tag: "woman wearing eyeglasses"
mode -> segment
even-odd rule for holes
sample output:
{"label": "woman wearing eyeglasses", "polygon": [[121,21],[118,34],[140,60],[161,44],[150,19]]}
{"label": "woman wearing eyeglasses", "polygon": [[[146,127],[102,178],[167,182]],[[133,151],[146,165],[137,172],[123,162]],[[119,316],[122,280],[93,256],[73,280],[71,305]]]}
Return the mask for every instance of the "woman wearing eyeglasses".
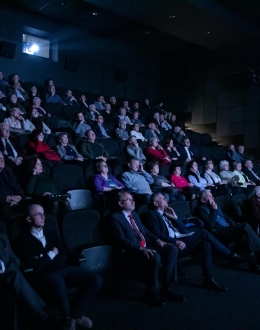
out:
{"label": "woman wearing eyeglasses", "polygon": [[104,161],[99,161],[96,165],[96,169],[98,173],[94,175],[93,180],[94,178],[94,188],[96,195],[96,199],[99,206],[103,207],[107,205],[109,205],[109,200],[113,206],[112,198],[116,197],[114,193],[121,189],[125,188],[125,185],[116,179],[113,175],[108,173],[108,167],[106,162]]}

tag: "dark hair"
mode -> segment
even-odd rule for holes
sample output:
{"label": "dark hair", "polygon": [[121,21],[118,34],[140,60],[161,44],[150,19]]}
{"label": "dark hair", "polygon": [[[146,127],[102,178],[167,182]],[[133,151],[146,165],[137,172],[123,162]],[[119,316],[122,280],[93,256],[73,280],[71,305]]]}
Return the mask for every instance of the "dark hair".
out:
{"label": "dark hair", "polygon": [[150,173],[152,171],[154,166],[158,165],[159,166],[158,162],[156,161],[152,161],[148,163],[147,163],[146,167],[148,171],[149,169]]}
{"label": "dark hair", "polygon": [[175,171],[177,167],[180,167],[181,168],[180,164],[176,163],[171,166],[171,171],[169,172],[173,173]]}
{"label": "dark hair", "polygon": [[27,165],[26,167],[27,173],[31,173],[35,167],[38,159],[40,158],[37,157],[30,157],[26,159],[26,165]]}
{"label": "dark hair", "polygon": [[163,143],[164,148],[167,148],[170,143],[170,141],[173,141],[173,138],[167,138]]}
{"label": "dark hair", "polygon": [[193,164],[198,162],[194,161],[196,160],[192,160],[188,162],[187,167],[187,171],[190,171]]}
{"label": "dark hair", "polygon": [[78,115],[78,114],[82,113],[84,115],[82,110],[80,110],[76,112],[75,115],[76,120]]}
{"label": "dark hair", "polygon": [[38,141],[37,138],[38,135],[42,133],[44,134],[42,129],[41,128],[37,128],[33,130],[31,134],[31,139],[34,141]]}
{"label": "dark hair", "polygon": [[100,165],[103,163],[106,163],[107,164],[103,159],[102,161],[98,161],[95,165],[96,172],[97,171],[101,170],[100,169]]}

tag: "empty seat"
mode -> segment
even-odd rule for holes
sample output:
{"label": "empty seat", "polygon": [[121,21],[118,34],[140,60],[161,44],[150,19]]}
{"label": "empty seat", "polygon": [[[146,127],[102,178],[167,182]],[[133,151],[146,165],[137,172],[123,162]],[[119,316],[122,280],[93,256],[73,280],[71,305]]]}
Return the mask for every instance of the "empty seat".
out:
{"label": "empty seat", "polygon": [[231,204],[230,197],[226,196],[219,196],[215,198],[215,201],[217,205],[223,213],[227,215],[232,217],[232,209]]}
{"label": "empty seat", "polygon": [[201,142],[203,146],[211,146],[212,144],[212,139],[211,135],[207,133],[203,133],[202,135]]}
{"label": "empty seat", "polygon": [[212,157],[212,148],[208,146],[202,146],[200,150],[202,157],[205,157],[207,159],[211,159]]}
{"label": "empty seat", "polygon": [[170,173],[170,171],[171,163],[164,166],[161,166],[159,172],[159,174],[167,178],[168,180]]}
{"label": "empty seat", "polygon": [[82,168],[80,166],[68,164],[64,164],[66,165],[60,165],[53,168],[52,175],[53,180],[58,184],[62,192],[67,192],[68,190],[77,189],[85,189],[86,187]]}
{"label": "empty seat", "polygon": [[62,106],[61,104],[45,103],[44,108],[47,113],[49,113],[53,116],[63,116],[62,110]]}
{"label": "empty seat", "polygon": [[225,158],[225,152],[223,148],[218,146],[217,147],[213,147],[212,150],[212,155],[213,159],[217,161],[224,160]]}
{"label": "empty seat", "polygon": [[103,139],[100,143],[104,145],[105,150],[109,153],[110,157],[120,157],[122,156],[119,144],[117,140],[112,138],[110,139]]}
{"label": "empty seat", "polygon": [[241,206],[242,203],[243,205],[243,201],[247,199],[246,195],[244,194],[237,194],[231,197],[231,203],[233,211],[234,216],[237,221],[242,221],[243,217]]}
{"label": "empty seat", "polygon": [[71,197],[67,199],[71,210],[89,209],[93,209],[93,203],[92,194],[90,190],[82,189],[79,189],[75,190],[70,190],[66,192],[71,195]]}
{"label": "empty seat", "polygon": [[175,212],[178,217],[178,218],[182,219],[186,218],[190,218],[192,216],[191,213],[190,205],[188,201],[174,201],[170,203],[169,204],[169,205]]}
{"label": "empty seat", "polygon": [[68,213],[63,216],[61,223],[61,231],[65,247],[70,251],[82,251],[91,245],[95,245],[101,244],[104,242],[102,234],[100,216],[98,212],[94,210],[77,210]]}
{"label": "empty seat", "polygon": [[74,118],[75,118],[75,114],[78,110],[79,112],[79,107],[68,105],[67,105],[63,107],[63,116],[68,120]]}
{"label": "empty seat", "polygon": [[199,146],[201,145],[202,139],[202,134],[193,131],[191,137],[192,142],[196,145]]}

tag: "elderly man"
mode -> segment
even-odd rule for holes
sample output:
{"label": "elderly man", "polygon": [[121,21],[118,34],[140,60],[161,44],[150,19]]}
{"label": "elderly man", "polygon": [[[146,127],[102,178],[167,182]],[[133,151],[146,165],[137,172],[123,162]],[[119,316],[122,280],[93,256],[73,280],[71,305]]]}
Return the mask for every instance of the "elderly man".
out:
{"label": "elderly man", "polygon": [[19,100],[23,102],[27,100],[29,100],[29,96],[28,95],[25,91],[21,86],[20,82],[15,82],[13,86],[14,88],[14,92],[16,95],[18,99]]}
{"label": "elderly man", "polygon": [[134,158],[138,159],[141,164],[145,164],[146,160],[146,158],[144,155],[142,150],[139,146],[138,141],[137,143],[137,138],[134,136],[130,136],[128,140],[129,143],[126,148],[126,151],[129,157],[130,158]]}
{"label": "elderly man", "polygon": [[154,137],[158,139],[158,141],[162,141],[162,137],[160,132],[157,128],[155,123],[150,123],[148,127],[150,128],[146,130],[145,129],[144,135],[144,137],[147,141],[151,141],[149,140]]}
{"label": "elderly man", "polygon": [[249,256],[248,262],[249,266],[249,271],[260,274],[260,266],[257,264],[260,260],[260,239],[253,230],[248,223],[245,222],[237,224],[233,221],[233,219],[225,215],[218,207],[211,192],[208,190],[203,190],[199,192],[199,204],[196,209],[196,213],[199,218],[204,222],[205,228],[212,232],[217,238],[223,241],[231,241],[235,242],[237,247],[242,250],[245,255]]}
{"label": "elderly man", "polygon": [[63,99],[64,105],[76,106],[79,107],[79,104],[75,97],[73,95],[71,90],[67,90],[66,95]]}
{"label": "elderly man", "polygon": [[138,159],[134,158],[133,158],[128,162],[129,171],[125,172],[122,174],[122,178],[127,188],[128,188],[136,194],[136,198],[138,198],[139,203],[145,202],[143,203],[149,202],[152,192],[150,186],[154,181],[151,175],[146,172],[143,168],[143,166],[139,161]]}
{"label": "elderly man", "polygon": [[124,141],[129,139],[129,135],[126,129],[127,123],[125,120],[120,120],[119,123],[119,127],[115,129],[117,139],[120,141]]}
{"label": "elderly man", "polygon": [[88,124],[92,124],[95,123],[96,119],[96,116],[100,114],[97,110],[95,105],[94,104],[90,104],[89,107],[84,116],[86,121]]}
{"label": "elderly man", "polygon": [[99,96],[97,101],[94,101],[94,104],[97,110],[100,111],[104,111],[105,109],[106,103],[104,99],[104,96],[101,95]]}
{"label": "elderly man", "polygon": [[197,229],[193,232],[188,232],[182,222],[182,219],[178,219],[178,217],[172,208],[169,207],[166,198],[159,192],[153,194],[151,198],[152,203],[155,208],[155,210],[149,212],[144,222],[145,226],[155,235],[162,240],[168,243],[175,245],[179,250],[178,255],[181,257],[189,254],[196,250],[202,253],[202,271],[204,278],[203,287],[218,291],[226,291],[227,289],[221,286],[214,280],[213,273],[212,253],[210,248],[213,248],[218,253],[220,257],[229,259],[232,264],[238,264],[244,260],[238,255],[233,253],[223,245],[212,235],[206,230],[201,228]]}
{"label": "elderly man", "polygon": [[15,141],[11,140],[10,139],[10,130],[8,125],[4,123],[0,123],[0,133],[1,137],[0,144],[0,150],[3,154],[5,158],[7,165],[11,166],[12,167],[21,165],[24,157],[26,157],[26,151],[18,145]]}
{"label": "elderly man", "polygon": [[[227,157],[230,162],[244,162],[245,160],[244,156],[237,152],[236,151],[234,145],[229,145],[227,153]],[[241,147],[240,145],[240,149],[241,151]]]}
{"label": "elderly man", "polygon": [[80,146],[80,154],[85,158],[95,160],[99,159],[105,161],[109,158],[109,155],[102,144],[95,141],[96,140],[96,136],[93,130],[89,129],[91,130],[86,131],[85,136]]}
{"label": "elderly man", "polygon": [[195,160],[199,162],[206,160],[206,158],[204,157],[200,157],[200,155],[195,154],[195,153],[190,145],[190,139],[185,136],[182,143],[182,147],[181,145],[178,149],[180,156],[179,160],[182,165],[187,165],[191,160]]}
{"label": "elderly man", "polygon": [[104,119],[102,115],[97,115],[96,122],[92,127],[97,139],[105,139],[110,138],[108,127],[108,126],[105,122],[104,124]]}
{"label": "elderly man", "polygon": [[174,144],[177,145],[181,145],[186,137],[185,132],[180,128],[182,127],[177,126],[175,127],[174,128],[172,136],[174,140]]}
{"label": "elderly man", "polygon": [[[128,192],[121,192],[118,197],[118,203],[122,211],[114,213],[108,223],[109,233],[109,237],[112,245],[118,248],[122,249],[122,262],[125,268],[136,269],[136,271],[144,270],[146,274],[146,287],[145,298],[150,305],[157,307],[164,307],[165,304],[162,298],[180,302],[184,301],[185,297],[175,294],[171,289],[171,281],[176,280],[177,268],[177,262],[178,250],[176,246],[165,242],[149,232],[143,225],[138,215],[134,212],[135,204],[133,197]],[[161,260],[164,266],[162,272],[162,287],[159,293],[159,271]]]}
{"label": "elderly man", "polygon": [[85,136],[86,131],[90,130],[91,128],[86,122],[82,111],[78,111],[76,114],[76,120],[74,124],[73,125],[73,129],[78,136],[83,137]]}
{"label": "elderly man", "polygon": [[48,94],[45,95],[45,99],[46,103],[58,104],[62,105],[65,104],[62,100],[60,96],[56,94],[56,91],[55,86],[52,85],[49,87]]}
{"label": "elderly man", "polygon": [[[33,273],[34,281],[39,289],[49,298],[60,312],[64,320],[65,325],[63,329],[70,330],[75,330],[77,325],[83,328],[92,328],[92,322],[89,318],[85,316],[88,309],[101,286],[102,280],[99,276],[91,273],[78,267],[69,265],[67,255],[63,248],[60,240],[54,231],[49,231],[44,229],[45,221],[44,210],[39,204],[31,204],[26,211],[26,220],[29,225],[27,232],[21,238],[19,244],[19,250],[21,261],[33,268]],[[70,307],[68,295],[66,289],[66,285],[73,285],[78,287],[78,291],[73,308]]]}
{"label": "elderly man", "polygon": [[251,181],[258,185],[260,185],[260,177],[259,173],[254,170],[254,166],[252,161],[248,159],[249,160],[246,160],[244,165],[243,172],[248,178]]}

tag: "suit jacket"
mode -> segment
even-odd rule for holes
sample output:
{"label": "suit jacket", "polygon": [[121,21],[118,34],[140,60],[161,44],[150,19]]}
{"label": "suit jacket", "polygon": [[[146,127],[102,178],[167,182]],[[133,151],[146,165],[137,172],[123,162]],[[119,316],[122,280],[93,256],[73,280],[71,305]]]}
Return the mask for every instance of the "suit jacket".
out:
{"label": "suit jacket", "polygon": [[[151,211],[149,211],[146,217],[144,217],[143,221],[148,230],[160,239],[165,242],[175,244],[177,239],[176,238],[176,237],[173,238],[169,236],[168,228],[167,227],[164,221],[159,213],[155,210]],[[173,222],[173,226],[181,233],[185,234],[188,233],[188,232],[185,227],[181,220],[178,220]]]}
{"label": "suit jacket", "polygon": [[[259,181],[252,173],[247,167],[244,167],[243,169],[243,173],[247,176],[249,180],[255,182],[255,183],[259,183]],[[259,177],[260,176],[258,172],[253,168],[252,170],[253,170],[255,174]]]}
{"label": "suit jacket", "polygon": [[[19,185],[13,172],[10,168],[6,166],[2,171],[5,182],[5,184],[9,186],[11,188],[13,196],[14,195],[19,195],[23,197],[24,195],[23,191]],[[0,203],[4,204],[6,201],[7,196],[5,192],[1,190],[1,185],[0,187]]]}
{"label": "suit jacket", "polygon": [[[60,241],[58,237],[54,231],[50,231],[44,230],[45,240],[46,238],[46,244],[45,249],[41,242],[36,238],[28,231],[20,238],[18,243],[19,251],[19,255],[21,260],[24,264],[33,268],[34,273],[41,276],[58,270],[64,268],[68,266],[67,261],[67,256]],[[60,252],[51,260],[47,253],[53,249],[55,246]]]}
{"label": "suit jacket", "polygon": [[[187,154],[186,150],[184,146],[180,146],[178,149],[179,153],[180,153],[180,157],[179,160],[182,165],[183,165],[188,157]],[[193,151],[192,147],[189,147],[189,152],[190,150],[192,159],[197,160],[198,160],[200,155],[198,155]]]}
{"label": "suit jacket", "polygon": [[[109,155],[107,151],[105,150],[103,145],[102,144],[95,141],[94,143],[88,141],[86,138],[84,138],[80,146],[80,151],[84,158],[91,159],[97,159],[95,158],[102,155],[108,159],[109,157]],[[97,155],[95,151],[98,147],[100,149],[100,154]],[[97,148],[94,149],[93,144],[95,144],[95,148],[96,146]]]}
{"label": "suit jacket", "polygon": [[[100,126],[96,123],[92,125],[92,128],[95,134],[97,139],[104,138],[104,135],[103,137],[102,132]],[[110,136],[110,133],[107,125],[104,122],[103,127],[105,130],[107,135]]]}
{"label": "suit jacket", "polygon": [[[69,156],[66,154],[66,150],[63,146],[59,144],[59,145],[56,146],[56,150],[58,154],[62,160],[72,160],[74,159],[73,156]],[[82,158],[84,157],[80,154],[79,154],[74,145],[68,144],[68,145],[76,154],[76,158]]]}
{"label": "suit jacket", "polygon": [[[10,138],[7,140],[9,140],[13,147],[16,151],[19,157],[25,158],[27,154],[26,150],[19,145],[16,141]],[[3,154],[5,158],[8,158],[8,156],[4,154],[5,149],[4,146],[4,145],[1,138],[0,139],[0,150]]]}
{"label": "suit jacket", "polygon": [[[122,212],[115,212],[111,217],[109,221],[108,226],[110,234],[109,237],[112,245],[120,248],[124,250],[133,251],[140,251],[140,242],[136,236],[132,227],[126,219]],[[133,217],[136,224],[143,235],[146,241],[146,246],[155,245],[158,238],[153,234],[145,228],[136,212],[132,211],[131,213]]]}
{"label": "suit jacket", "polygon": [[7,235],[3,234],[0,234],[0,260],[3,261],[5,268],[5,272],[7,272],[13,270],[18,270],[20,265],[19,259],[16,257],[11,248]]}
{"label": "suit jacket", "polygon": [[[149,140],[148,141],[153,137],[155,137],[154,134],[153,134],[151,129],[147,129],[146,131],[145,129],[144,135],[143,133],[145,139]],[[155,131],[155,134],[159,141],[163,140],[162,139],[162,138],[161,134],[157,134]]]}

